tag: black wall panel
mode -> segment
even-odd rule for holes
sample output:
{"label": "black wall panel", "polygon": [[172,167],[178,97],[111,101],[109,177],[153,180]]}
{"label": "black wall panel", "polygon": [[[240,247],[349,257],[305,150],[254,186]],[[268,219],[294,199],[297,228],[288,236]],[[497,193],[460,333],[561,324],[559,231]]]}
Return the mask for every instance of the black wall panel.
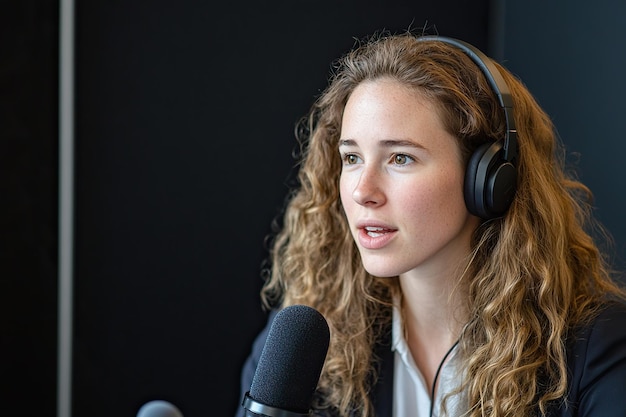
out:
{"label": "black wall panel", "polygon": [[53,416],[56,410],[57,306],[57,186],[58,42],[58,1],[40,0],[22,0],[4,3],[0,15],[0,350],[0,416]]}
{"label": "black wall panel", "polygon": [[185,416],[231,416],[239,403],[239,368],[265,318],[258,299],[261,263],[267,254],[263,242],[287,192],[286,183],[293,169],[293,126],[326,83],[331,61],[361,37],[381,29],[396,31],[426,26],[448,36],[457,36],[486,49],[487,41],[488,1],[449,1],[434,2],[395,1],[235,2],[220,4],[196,1],[76,2],[76,56],[76,230],[74,416],[133,417],[142,404],[157,397],[177,404]]}
{"label": "black wall panel", "polygon": [[[521,77],[553,120],[568,153],[568,162],[595,194],[595,213],[614,238],[614,245],[608,249],[613,262],[619,270],[626,271],[626,223],[623,216],[626,211],[626,190],[623,157],[626,153],[626,135],[621,127],[626,109],[624,98],[626,94],[626,55],[623,50],[626,43],[626,2],[620,1],[597,2],[575,1],[546,2],[539,0],[530,0],[523,2],[506,1],[505,59],[509,68]],[[530,20],[538,30],[528,30]],[[626,283],[626,276],[621,272],[621,279]]]}

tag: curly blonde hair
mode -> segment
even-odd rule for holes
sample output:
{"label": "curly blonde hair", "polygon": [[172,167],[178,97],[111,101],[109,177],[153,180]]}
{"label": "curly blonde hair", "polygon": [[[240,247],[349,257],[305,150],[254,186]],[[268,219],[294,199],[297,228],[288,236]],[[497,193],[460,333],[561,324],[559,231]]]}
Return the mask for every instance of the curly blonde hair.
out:
{"label": "curly blonde hair", "polygon": [[[286,201],[284,216],[271,244],[269,273],[261,293],[265,307],[305,304],[316,308],[327,318],[331,331],[331,342],[319,385],[318,408],[332,408],[337,415],[346,416],[355,409],[361,417],[374,415],[369,394],[375,383],[377,359],[374,347],[389,334],[393,298],[401,295],[397,278],[376,278],[364,270],[340,202],[338,185],[341,168],[338,147],[343,109],[352,91],[362,82],[386,77],[396,80],[435,103],[447,129],[456,136],[465,161],[480,144],[503,137],[506,127],[501,107],[480,69],[459,49],[442,42],[420,42],[417,35],[407,34],[378,34],[360,43],[333,65],[328,86],[314,103],[308,116],[297,126],[296,135],[300,144],[298,183]],[[508,212],[501,218],[483,222],[474,233],[472,261],[462,279],[469,290],[467,301],[469,320],[462,333],[459,346],[467,367],[467,377],[461,388],[468,393],[468,416],[529,416],[545,410],[551,401],[563,400],[567,391],[567,367],[564,341],[570,328],[593,316],[595,308],[607,293],[624,298],[623,290],[612,280],[607,261],[591,236],[591,228],[601,230],[590,215],[591,191],[566,172],[563,154],[551,121],[520,81],[496,62],[513,96],[519,148],[517,193]]]}

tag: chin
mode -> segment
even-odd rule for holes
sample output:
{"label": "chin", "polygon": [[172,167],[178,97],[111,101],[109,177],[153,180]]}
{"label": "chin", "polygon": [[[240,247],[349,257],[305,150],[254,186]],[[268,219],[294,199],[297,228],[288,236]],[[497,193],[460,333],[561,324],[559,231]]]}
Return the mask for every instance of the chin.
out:
{"label": "chin", "polygon": [[364,251],[360,251],[362,267],[371,275],[382,278],[388,278],[397,276],[404,272],[405,264],[399,259],[391,254],[387,253]]}
{"label": "chin", "polygon": [[365,263],[363,265],[366,271],[371,275],[382,278],[392,278],[397,276],[401,273],[397,271],[398,270],[382,267],[379,265],[369,265]]}

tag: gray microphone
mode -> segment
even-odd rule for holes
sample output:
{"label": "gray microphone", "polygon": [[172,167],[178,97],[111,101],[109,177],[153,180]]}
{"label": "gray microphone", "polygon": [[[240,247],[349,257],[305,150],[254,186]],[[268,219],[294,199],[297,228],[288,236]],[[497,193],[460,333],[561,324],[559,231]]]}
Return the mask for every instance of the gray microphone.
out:
{"label": "gray microphone", "polygon": [[302,305],[294,305],[285,308],[277,313],[271,326],[264,346],[249,390],[244,396],[242,403],[246,417],[303,417],[309,415],[314,392],[316,390],[329,346],[330,335],[328,324],[322,314],[313,308]]}
{"label": "gray microphone", "polygon": [[183,417],[181,411],[175,406],[169,402],[162,400],[154,400],[148,402],[141,407],[138,412],[137,417]]}

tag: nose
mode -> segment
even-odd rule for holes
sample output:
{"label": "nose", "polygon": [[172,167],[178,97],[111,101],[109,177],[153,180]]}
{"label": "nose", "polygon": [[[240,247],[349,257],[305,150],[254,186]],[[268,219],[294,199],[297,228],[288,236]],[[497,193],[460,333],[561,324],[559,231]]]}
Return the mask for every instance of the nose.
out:
{"label": "nose", "polygon": [[385,200],[385,195],[382,188],[382,174],[374,167],[364,167],[359,176],[353,190],[352,195],[354,201],[361,205],[368,206],[375,206],[384,204]]}

